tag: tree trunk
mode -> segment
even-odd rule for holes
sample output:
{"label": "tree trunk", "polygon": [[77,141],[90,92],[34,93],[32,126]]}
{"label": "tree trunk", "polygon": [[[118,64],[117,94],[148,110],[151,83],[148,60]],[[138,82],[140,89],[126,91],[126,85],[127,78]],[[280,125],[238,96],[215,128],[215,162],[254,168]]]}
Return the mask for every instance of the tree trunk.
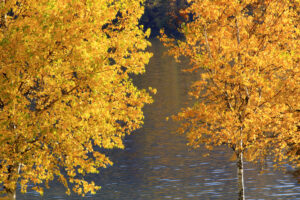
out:
{"label": "tree trunk", "polygon": [[[12,165],[8,167],[8,171],[9,175],[7,181],[10,182],[14,183],[14,186],[9,188],[4,186],[4,189],[7,195],[7,198],[10,200],[16,200],[16,190],[17,186],[18,176],[20,172],[21,164],[17,164],[19,165]],[[11,187],[11,184],[10,185]]]}
{"label": "tree trunk", "polygon": [[243,152],[240,152],[238,155],[237,161],[238,183],[238,191],[239,189],[238,196],[238,200],[245,200],[244,187],[244,177],[243,160]]}
{"label": "tree trunk", "polygon": [[9,200],[16,200],[16,190],[6,190],[7,196]]}

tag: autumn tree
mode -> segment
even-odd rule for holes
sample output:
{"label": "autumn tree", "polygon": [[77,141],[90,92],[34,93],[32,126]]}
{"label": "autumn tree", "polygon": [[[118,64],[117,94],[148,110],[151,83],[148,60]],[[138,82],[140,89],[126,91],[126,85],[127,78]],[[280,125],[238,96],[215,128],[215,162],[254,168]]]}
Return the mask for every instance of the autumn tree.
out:
{"label": "autumn tree", "polygon": [[299,156],[296,152],[300,143],[299,125],[300,117],[299,113],[300,105],[300,72],[299,63],[300,51],[299,40],[300,36],[299,17],[299,1],[283,0],[245,0],[241,1],[233,0],[191,0],[189,8],[181,12],[189,13],[192,18],[189,23],[182,24],[180,31],[185,36],[184,40],[169,39],[165,34],[162,38],[166,46],[170,47],[169,53],[179,60],[181,55],[189,57],[192,67],[186,71],[202,70],[201,78],[192,85],[190,95],[196,98],[194,106],[184,109],[173,118],[182,121],[182,125],[179,131],[186,134],[188,139],[188,144],[194,147],[198,147],[203,143],[209,150],[216,146],[226,144],[235,152],[237,160],[239,178],[240,198],[244,198],[242,171],[243,163],[243,156],[252,161],[258,161],[271,153],[278,164],[287,161],[294,161],[299,164]]}
{"label": "autumn tree", "polygon": [[149,30],[146,35],[138,25],[138,21],[143,13],[143,0],[30,0],[23,1],[11,0],[2,0],[0,8],[1,21],[0,30],[0,184],[11,199],[15,199],[16,185],[20,184],[22,192],[26,192],[28,183],[35,184],[34,189],[39,192],[43,191],[41,185],[46,185],[55,178],[63,183],[69,193],[71,188],[78,194],[94,193],[100,187],[91,182],[87,182],[82,177],[88,173],[99,173],[98,169],[112,164],[108,157],[99,151],[94,151],[95,147],[102,149],[123,148],[122,137],[141,126],[143,118],[142,108],[145,103],[151,103],[151,99],[147,92],[136,88],[129,77],[130,73],[139,74],[145,71],[144,67],[151,55],[143,50],[150,44],[145,38],[149,34]]}

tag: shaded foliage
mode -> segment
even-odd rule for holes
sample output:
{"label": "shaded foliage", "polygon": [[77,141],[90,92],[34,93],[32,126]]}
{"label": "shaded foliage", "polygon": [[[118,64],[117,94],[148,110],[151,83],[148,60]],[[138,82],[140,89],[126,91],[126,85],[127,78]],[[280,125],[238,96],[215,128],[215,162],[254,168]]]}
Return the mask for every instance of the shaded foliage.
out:
{"label": "shaded foliage", "polygon": [[146,0],[145,5],[145,12],[140,21],[140,23],[144,25],[145,29],[151,28],[151,37],[155,37],[159,35],[160,28],[165,28],[167,34],[173,37],[183,37],[177,29],[181,26],[182,23],[188,21],[188,17],[179,12],[181,9],[186,8],[188,4],[186,0]]}

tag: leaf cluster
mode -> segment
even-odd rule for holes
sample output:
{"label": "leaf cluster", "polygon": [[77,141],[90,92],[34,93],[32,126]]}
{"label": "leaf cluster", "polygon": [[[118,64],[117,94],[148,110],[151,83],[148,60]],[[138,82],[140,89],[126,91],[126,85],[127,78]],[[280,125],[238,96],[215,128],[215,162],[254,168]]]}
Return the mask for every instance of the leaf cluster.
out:
{"label": "leaf cluster", "polygon": [[47,184],[56,177],[66,186],[68,194],[72,184],[75,192],[83,195],[89,192],[93,193],[100,187],[86,181],[81,176],[90,173],[99,173],[99,168],[108,166],[112,164],[108,157],[101,152],[95,151],[95,147],[106,148],[123,148],[122,137],[141,126],[143,118],[142,108],[145,103],[151,103],[152,99],[145,90],[140,90],[135,87],[129,77],[129,73],[142,74],[152,54],[143,51],[151,44],[145,39],[146,35],[138,25],[138,21],[143,13],[142,1],[128,0],[37,0],[16,1],[12,0],[2,3],[0,9],[1,20],[0,35],[0,182],[6,191],[15,190],[17,181],[21,183],[21,188],[24,193],[29,182],[37,186],[36,191],[42,193],[41,184]]}
{"label": "leaf cluster", "polygon": [[200,79],[192,84],[190,95],[194,96],[196,100],[195,106],[184,109],[174,118],[183,122],[179,131],[186,134],[190,145],[196,147],[203,143],[210,149],[217,145],[226,144],[238,154],[243,152],[249,160],[259,160],[270,154],[274,155],[278,163],[288,160],[299,164],[299,141],[300,75],[300,60],[299,41],[300,37],[299,16],[299,1],[285,1],[253,0],[240,1],[232,0],[228,1],[198,0],[191,0],[191,6],[184,11],[192,15],[194,19],[179,30],[185,35],[184,40],[175,40],[163,35],[161,39],[170,49],[169,53],[178,59],[182,55],[189,57],[192,67],[186,71],[203,70]]}

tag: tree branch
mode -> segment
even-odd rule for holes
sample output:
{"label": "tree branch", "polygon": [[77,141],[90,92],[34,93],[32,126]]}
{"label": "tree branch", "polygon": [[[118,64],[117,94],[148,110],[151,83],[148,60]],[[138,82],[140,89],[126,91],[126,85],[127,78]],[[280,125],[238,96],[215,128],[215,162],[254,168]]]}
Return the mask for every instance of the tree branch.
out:
{"label": "tree branch", "polygon": [[[52,100],[48,105],[41,109],[37,109],[34,111],[40,112],[44,111],[53,106],[56,102],[60,100],[60,98],[59,98]],[[72,89],[68,91],[63,93],[62,96],[65,96],[69,94],[80,86],[76,85],[76,86],[72,88]]]}
{"label": "tree branch", "polygon": [[206,46],[207,50],[209,54],[210,59],[213,59],[210,47],[208,40],[207,33],[207,29],[205,25],[204,29],[204,33]]}

